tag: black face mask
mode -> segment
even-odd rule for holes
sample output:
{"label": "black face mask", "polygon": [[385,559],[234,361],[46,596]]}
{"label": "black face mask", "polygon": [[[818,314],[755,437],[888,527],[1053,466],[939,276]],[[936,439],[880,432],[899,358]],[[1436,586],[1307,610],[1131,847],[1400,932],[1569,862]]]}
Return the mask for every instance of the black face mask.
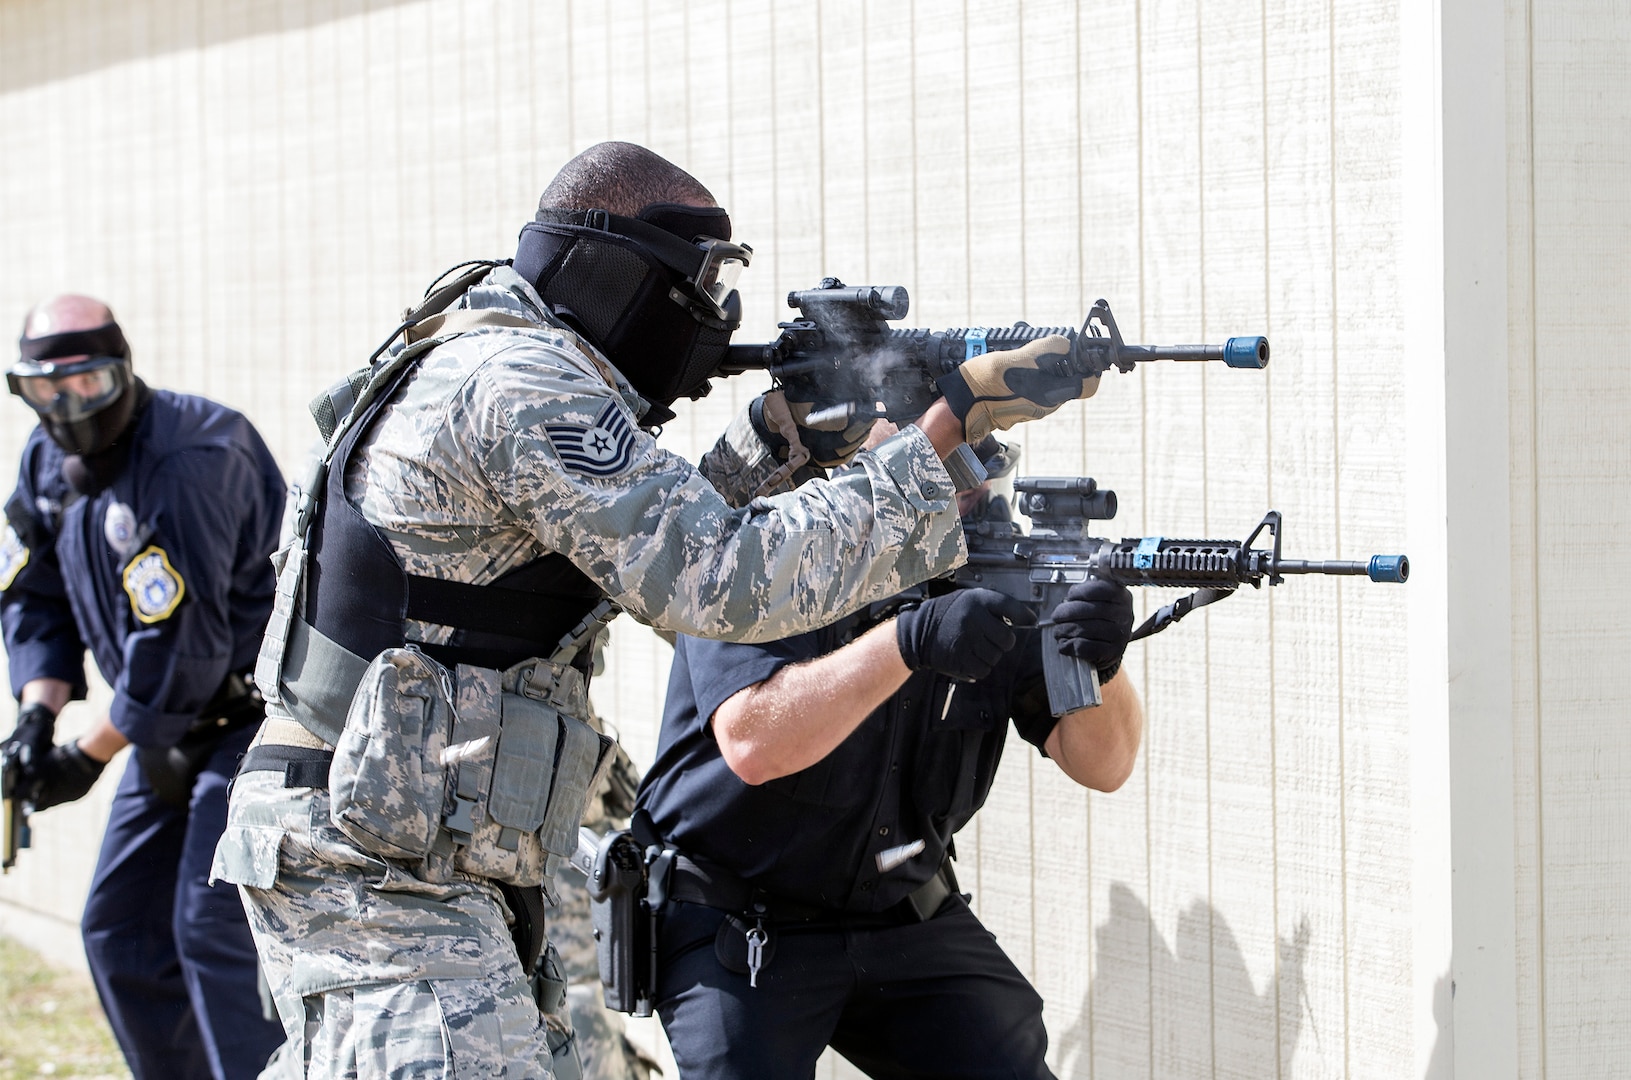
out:
{"label": "black face mask", "polygon": [[[132,402],[132,414],[130,422],[108,445],[90,453],[83,454],[71,452],[63,459],[61,470],[62,476],[72,489],[82,495],[92,496],[112,485],[124,472],[129,462],[137,424],[153,393],[138,378],[133,391],[125,396]],[[53,433],[53,440],[60,442]]]}
{"label": "black face mask", "polygon": [[725,210],[655,203],[633,219],[598,211],[543,211],[521,233],[513,269],[533,284],[553,313],[599,348],[653,408],[642,420],[656,423],[672,415],[666,407],[681,396],[700,397],[725,354],[731,335],[741,322],[740,296],[733,287],[735,272],[748,263],[752,249],[729,243],[730,222]]}

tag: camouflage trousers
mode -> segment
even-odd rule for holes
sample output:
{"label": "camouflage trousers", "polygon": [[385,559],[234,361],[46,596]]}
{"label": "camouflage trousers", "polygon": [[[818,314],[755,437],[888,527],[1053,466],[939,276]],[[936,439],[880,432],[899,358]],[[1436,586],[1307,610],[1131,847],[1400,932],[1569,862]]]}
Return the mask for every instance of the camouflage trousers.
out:
{"label": "camouflage trousers", "polygon": [[251,772],[237,777],[213,874],[240,886],[251,928],[287,1037],[263,1077],[349,1078],[375,1076],[530,1078],[553,1077],[552,1041],[567,1055],[574,1053],[567,1017],[541,1017],[524,976],[508,928],[509,912],[496,888],[480,879],[463,877],[436,886],[361,850],[331,824],[326,790],[284,787],[278,772]]}

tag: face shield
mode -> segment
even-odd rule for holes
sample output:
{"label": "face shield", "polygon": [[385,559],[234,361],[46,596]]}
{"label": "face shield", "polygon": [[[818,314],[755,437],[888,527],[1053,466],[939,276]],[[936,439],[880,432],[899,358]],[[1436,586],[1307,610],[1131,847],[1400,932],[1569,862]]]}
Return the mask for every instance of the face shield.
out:
{"label": "face shield", "polygon": [[6,376],[10,392],[21,398],[43,418],[70,423],[85,420],[111,405],[130,383],[130,362],[125,357],[90,356],[67,364],[19,362]]}
{"label": "face shield", "polygon": [[20,339],[21,356],[7,373],[8,389],[34,410],[50,436],[70,454],[90,455],[109,446],[118,438],[131,418],[135,395],[128,393],[134,382],[128,347],[116,322],[99,328]]}

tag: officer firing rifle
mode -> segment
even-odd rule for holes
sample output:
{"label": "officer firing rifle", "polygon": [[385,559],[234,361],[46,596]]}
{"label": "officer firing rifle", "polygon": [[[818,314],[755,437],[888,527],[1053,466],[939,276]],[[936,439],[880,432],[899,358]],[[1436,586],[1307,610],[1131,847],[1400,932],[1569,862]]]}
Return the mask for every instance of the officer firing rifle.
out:
{"label": "officer firing rifle", "polygon": [[[1376,555],[1364,561],[1315,561],[1284,559],[1281,554],[1281,514],[1270,510],[1246,540],[1182,539],[1155,536],[1114,541],[1088,536],[1091,520],[1113,520],[1117,509],[1116,495],[1089,477],[1021,477],[1015,483],[1017,509],[1032,519],[1029,535],[1016,522],[983,520],[965,525],[969,559],[953,576],[958,585],[994,589],[1030,605],[1038,614],[1045,636],[1042,650],[1050,708],[1055,716],[1100,702],[1098,678],[1093,666],[1061,653],[1055,628],[1045,617],[1067,599],[1072,586],[1091,578],[1109,579],[1127,586],[1168,586],[1197,590],[1162,608],[1131,633],[1131,641],[1147,637],[1166,628],[1193,610],[1232,595],[1240,585],[1278,585],[1291,574],[1364,575],[1377,582],[1405,583],[1410,569],[1405,555]],[[1266,531],[1273,545],[1259,549],[1252,545]]]}
{"label": "officer firing rifle", "polygon": [[[967,409],[957,398],[970,392],[964,381],[944,379],[968,359],[988,353],[1017,349],[1055,334],[1070,342],[1069,354],[1049,354],[1045,361],[1092,380],[1113,368],[1129,373],[1137,363],[1158,360],[1221,361],[1233,368],[1262,369],[1269,362],[1269,342],[1262,336],[1231,337],[1222,345],[1127,345],[1105,300],[1095,302],[1081,328],[1031,326],[1022,322],[1003,328],[957,328],[937,331],[891,327],[890,322],[906,317],[910,300],[904,286],[848,286],[829,276],[816,289],[789,292],[788,305],[800,312],[800,319],[778,324],[782,332],[774,342],[763,345],[731,345],[717,374],[728,375],[766,369],[785,393],[816,464],[826,466],[845,461],[863,441],[874,420],[882,418],[901,424],[912,420],[943,392],[959,414]],[[1035,398],[1026,386],[1008,386],[1009,393]]]}

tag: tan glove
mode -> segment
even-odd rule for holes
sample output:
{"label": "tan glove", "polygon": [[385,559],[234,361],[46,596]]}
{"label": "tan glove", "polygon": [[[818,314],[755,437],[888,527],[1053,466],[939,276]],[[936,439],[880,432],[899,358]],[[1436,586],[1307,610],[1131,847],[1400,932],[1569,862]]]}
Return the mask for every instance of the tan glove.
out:
{"label": "tan glove", "polygon": [[871,433],[875,420],[870,416],[851,420],[841,428],[811,428],[807,421],[815,407],[808,402],[785,402],[793,422],[797,426],[797,438],[809,452],[812,462],[829,469],[847,464],[862,448]]}
{"label": "tan glove", "polygon": [[700,474],[734,507],[745,507],[752,499],[789,490],[821,470],[813,464],[780,391],[772,391],[757,398],[737,416],[699,463]]}
{"label": "tan glove", "polygon": [[1067,401],[1092,397],[1098,386],[1098,376],[1084,378],[1071,365],[1072,345],[1064,335],[1049,335],[1013,350],[990,352],[970,359],[936,382],[951,409],[964,423],[965,441],[973,445],[995,431],[1049,415]]}

